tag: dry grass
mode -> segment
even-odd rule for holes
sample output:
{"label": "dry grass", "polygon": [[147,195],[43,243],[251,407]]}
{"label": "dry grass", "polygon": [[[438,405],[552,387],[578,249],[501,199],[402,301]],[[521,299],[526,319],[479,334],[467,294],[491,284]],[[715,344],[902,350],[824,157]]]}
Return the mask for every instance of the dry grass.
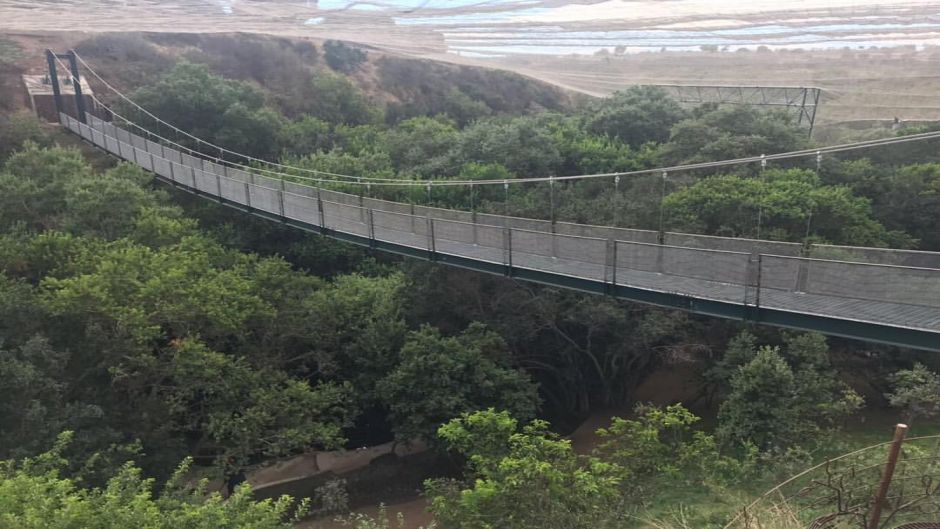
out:
{"label": "dry grass", "polygon": [[[389,15],[370,11],[321,11],[305,0],[260,0],[231,2],[232,14],[225,15],[218,0],[129,0],[122,3],[99,0],[0,0],[0,32],[55,32],[65,28],[96,32],[132,31],[190,33],[263,33],[296,38],[341,39],[376,47],[387,53],[514,70],[572,90],[601,96],[630,85],[667,83],[698,84],[822,86],[827,92],[819,118],[823,122],[855,122],[869,120],[940,120],[940,52],[929,50],[916,52],[909,48],[894,48],[885,50],[704,53],[648,53],[603,57],[581,56],[519,56],[487,61],[447,53],[447,26],[395,26]],[[788,24],[799,32],[800,20],[822,16],[841,21],[862,20],[867,15],[893,20],[917,21],[936,12],[937,2],[930,0],[916,4],[909,2],[853,3],[850,9],[836,2],[826,9],[809,10],[773,3],[724,2],[704,13],[679,2],[663,13],[663,2],[650,2],[648,9],[634,8],[628,18],[592,20],[560,24],[566,30],[638,29],[716,27],[721,24],[747,28],[764,24]],[[886,32],[881,39],[933,38],[937,36],[914,29]],[[479,3],[470,8],[449,7],[441,13],[452,15],[503,9]],[[304,21],[317,16],[325,16],[323,25],[304,25]],[[525,29],[535,23],[519,22],[511,27]],[[559,0],[542,1],[548,7],[564,4]],[[856,29],[861,36],[874,29]],[[825,6],[824,0],[813,5]]]}

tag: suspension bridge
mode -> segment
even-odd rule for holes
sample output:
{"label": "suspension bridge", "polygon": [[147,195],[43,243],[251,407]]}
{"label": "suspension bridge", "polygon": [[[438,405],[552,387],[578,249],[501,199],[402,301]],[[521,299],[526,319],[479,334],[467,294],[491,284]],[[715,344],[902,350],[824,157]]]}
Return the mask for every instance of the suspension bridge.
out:
{"label": "suspension bridge", "polygon": [[[701,314],[940,352],[940,253],[904,250],[793,243],[679,233],[663,230],[644,230],[556,221],[553,214],[549,220],[434,207],[364,196],[363,189],[399,186],[426,187],[468,187],[472,201],[474,186],[501,186],[507,191],[511,185],[542,183],[553,189],[558,181],[605,178],[619,183],[621,177],[662,174],[664,185],[668,174],[674,171],[741,165],[796,158],[817,157],[829,153],[940,138],[937,132],[802,151],[632,172],[492,181],[445,180],[429,181],[368,178],[296,168],[265,162],[218,147],[162,122],[207,149],[194,149],[160,136],[97,100],[97,108],[106,110],[100,117],[86,111],[80,90],[76,94],[76,116],[60,113],[61,125],[94,146],[154,174],[159,180],[191,193],[266,219],[381,251],[532,282]],[[56,60],[68,56],[73,81],[79,77],[77,56],[48,53],[52,83],[57,84]],[[135,104],[89,68],[98,80],[130,104]],[[336,184],[358,188],[357,194],[337,191]],[[138,106],[140,112],[160,119]]]}

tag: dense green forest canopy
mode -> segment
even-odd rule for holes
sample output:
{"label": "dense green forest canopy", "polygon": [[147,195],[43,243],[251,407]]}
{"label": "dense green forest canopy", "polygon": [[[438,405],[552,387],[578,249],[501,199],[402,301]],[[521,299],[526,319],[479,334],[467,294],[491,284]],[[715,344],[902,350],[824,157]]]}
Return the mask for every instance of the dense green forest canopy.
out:
{"label": "dense green forest canopy", "polygon": [[[221,475],[303,451],[422,439],[463,467],[460,476],[426,483],[434,514],[447,527],[623,527],[624,517],[674,492],[740,488],[812,459],[862,407],[895,409],[920,422],[940,413],[938,359],[929,355],[707,319],[370,253],[245,216],[162,187],[141,169],[74,148],[24,114],[0,116],[0,407],[0,486],[0,505],[20,527],[70,527],[123,512],[117,526],[172,527],[181,516],[221,522],[193,527],[280,527],[293,509],[288,502],[252,503],[246,489],[227,501],[180,484],[179,464],[189,458]],[[247,41],[229,50],[194,36],[193,49],[178,61],[143,39],[98,37],[78,48],[100,65],[122,63],[121,78],[141,105],[192,134],[245,154],[319,170],[382,178],[493,179],[618,171],[810,147],[810,139],[787,116],[743,107],[681,107],[654,89],[631,89],[610,98],[572,105],[541,85],[516,76],[389,58],[378,59],[339,43],[319,48],[277,41]],[[663,189],[658,178],[583,181],[559,186],[558,218],[641,228],[666,228],[714,235],[755,236],[757,207],[762,206],[762,237],[784,240],[940,250],[940,165],[933,149],[909,149],[903,155],[826,158],[819,167],[787,166],[677,176]],[[567,431],[592,409],[634,403],[634,391],[654,370],[687,365],[699,373],[700,398],[683,406],[639,406],[631,418],[615,419],[594,455],[579,457],[557,432]],[[545,217],[548,187],[514,188],[508,196],[495,187],[478,191],[476,208]],[[393,188],[386,196],[451,207],[470,207],[461,190],[411,193]],[[363,89],[367,71],[394,99],[385,101]],[[166,132],[125,106],[122,111],[157,132]],[[723,514],[701,524],[720,527]]]}

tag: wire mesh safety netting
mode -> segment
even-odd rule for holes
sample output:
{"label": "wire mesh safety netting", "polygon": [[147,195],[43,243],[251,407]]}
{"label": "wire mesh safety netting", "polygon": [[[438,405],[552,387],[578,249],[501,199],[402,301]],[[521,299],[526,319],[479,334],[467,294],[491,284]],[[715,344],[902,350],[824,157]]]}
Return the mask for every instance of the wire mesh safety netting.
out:
{"label": "wire mesh safety netting", "polygon": [[808,259],[806,245],[782,242],[602,226],[465,211],[391,201],[307,185],[246,166],[234,166],[138,136],[89,114],[87,125],[63,113],[62,122],[70,130],[103,149],[175,183],[222,200],[283,219],[436,254],[443,254],[604,283],[710,300],[940,331],[940,253],[815,245]]}
{"label": "wire mesh safety netting", "polygon": [[[940,522],[940,435],[906,439],[900,445],[899,456],[889,479],[884,479],[892,442],[875,445],[828,460],[781,483],[738,512],[724,529],[892,529],[911,524]],[[883,482],[887,482],[882,501],[878,502]],[[877,513],[875,503],[881,504]]]}

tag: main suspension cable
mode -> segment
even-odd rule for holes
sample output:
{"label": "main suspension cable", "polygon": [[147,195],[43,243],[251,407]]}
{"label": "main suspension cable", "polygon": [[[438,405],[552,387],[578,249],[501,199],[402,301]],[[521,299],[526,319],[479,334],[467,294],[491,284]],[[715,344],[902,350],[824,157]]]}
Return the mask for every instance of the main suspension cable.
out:
{"label": "main suspension cable", "polygon": [[[764,155],[759,155],[730,159],[620,172],[558,176],[476,180],[438,179],[423,180],[365,177],[341,174],[271,162],[229,150],[201,139],[159,118],[132,100],[108,83],[78,55],[78,60],[100,81],[109,89],[131,105],[158,122],[183,135],[222,153],[227,153],[249,161],[304,173],[314,173],[313,179],[296,174],[262,169],[239,164],[186,147],[152,132],[115,112],[95,98],[97,102],[124,121],[157,138],[196,154],[247,169],[265,172],[270,174],[311,181],[362,186],[454,186],[477,185],[511,185],[557,181],[571,181],[606,178],[646,176],[672,172],[722,168],[758,163],[764,160],[783,160],[843,152],[931,140],[940,138],[940,131],[928,132],[895,137],[878,139]],[[319,176],[327,176],[349,180],[324,179]]]}
{"label": "main suspension cable", "polygon": [[[202,144],[214,151],[230,154],[236,157],[244,159],[250,163],[255,162],[298,171],[315,173],[319,175],[325,175],[358,181],[366,179],[365,177],[336,173],[286,165],[261,159],[231,150],[202,139],[158,117],[131,99],[122,92],[109,83],[99,74],[80,56],[76,53],[76,57],[89,72],[108,89],[124,101],[157,122],[184,136],[193,140],[198,144]],[[387,178],[370,178],[368,180],[379,181],[398,181],[397,179]],[[195,150],[203,156],[216,156]]]}

